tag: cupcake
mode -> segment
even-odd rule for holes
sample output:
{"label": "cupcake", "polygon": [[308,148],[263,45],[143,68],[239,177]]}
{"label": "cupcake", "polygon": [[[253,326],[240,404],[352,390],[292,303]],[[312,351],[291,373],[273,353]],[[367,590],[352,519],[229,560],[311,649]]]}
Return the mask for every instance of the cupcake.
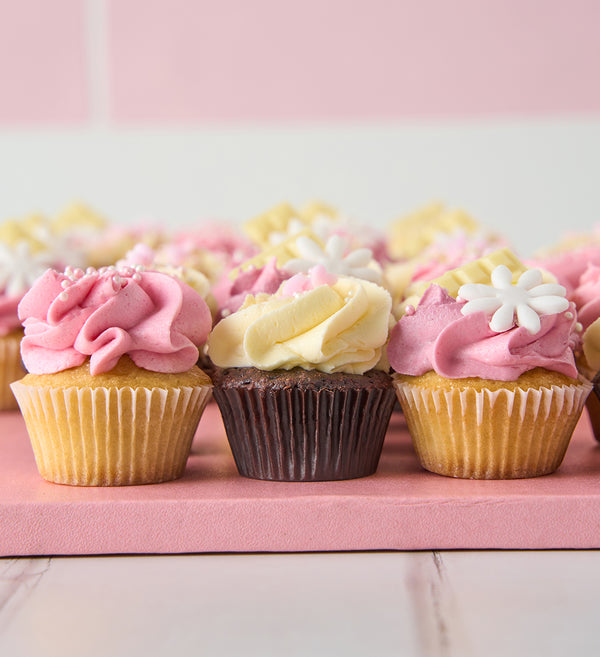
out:
{"label": "cupcake", "polygon": [[456,299],[439,285],[429,286],[416,308],[410,307],[391,332],[387,355],[393,369],[396,389],[420,463],[426,470],[447,476],[478,479],[507,479],[539,476],[555,471],[560,465],[591,387],[590,382],[578,376],[572,349],[576,341],[575,307],[566,300],[564,287],[553,284],[543,284],[541,271],[529,270],[520,275],[515,286],[512,270],[500,264],[492,271],[490,284],[465,284],[460,287]]}
{"label": "cupcake", "polygon": [[40,475],[51,482],[85,486],[109,486],[155,483],[175,479],[183,473],[193,437],[211,390],[210,380],[195,364],[211,326],[210,311],[201,296],[177,278],[158,272],[126,267],[84,271],[67,269],[63,274],[50,269],[39,278],[19,304],[19,314],[25,329],[20,351],[28,374],[12,385],[29,433]]}
{"label": "cupcake", "polygon": [[586,404],[593,432],[596,439],[600,441],[600,326],[600,266],[593,264],[589,264],[579,280],[578,285],[574,288],[572,298],[577,307],[578,317],[582,330],[582,339],[580,347],[576,352],[576,361],[579,371],[587,378],[593,381],[594,387],[593,394],[589,395]]}
{"label": "cupcake", "polygon": [[389,293],[377,284],[348,276],[335,276],[318,265],[308,274],[299,273],[283,283],[275,294],[249,295],[240,309],[224,318],[215,326],[208,340],[208,354],[217,368],[213,376],[215,398],[220,409],[233,455],[240,474],[251,478],[280,481],[318,481],[348,479],[370,475],[376,471],[395,396],[382,351],[388,335],[391,300]]}
{"label": "cupcake", "polygon": [[408,259],[420,259],[424,252],[443,236],[447,238],[454,236],[462,235],[473,241],[483,240],[487,243],[495,243],[499,245],[504,241],[493,233],[463,210],[448,208],[443,203],[433,202],[411,213],[407,216],[396,220],[390,225],[388,235],[388,250],[392,258],[400,261]]}

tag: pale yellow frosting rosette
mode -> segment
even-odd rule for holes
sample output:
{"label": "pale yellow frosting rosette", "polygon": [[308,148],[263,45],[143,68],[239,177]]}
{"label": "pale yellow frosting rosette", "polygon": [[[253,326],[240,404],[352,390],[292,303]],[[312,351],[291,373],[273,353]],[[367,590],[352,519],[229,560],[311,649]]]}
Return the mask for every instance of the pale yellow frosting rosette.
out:
{"label": "pale yellow frosting rosette", "polygon": [[319,286],[292,296],[249,295],[239,311],[221,320],[214,328],[208,340],[208,354],[215,365],[222,367],[255,367],[260,370],[291,369],[297,367],[329,373],[341,372],[353,374],[361,374],[378,367],[385,370],[386,364],[382,362],[383,346],[387,340],[391,307],[391,298],[387,290],[371,282],[349,277],[339,277],[335,284]]}

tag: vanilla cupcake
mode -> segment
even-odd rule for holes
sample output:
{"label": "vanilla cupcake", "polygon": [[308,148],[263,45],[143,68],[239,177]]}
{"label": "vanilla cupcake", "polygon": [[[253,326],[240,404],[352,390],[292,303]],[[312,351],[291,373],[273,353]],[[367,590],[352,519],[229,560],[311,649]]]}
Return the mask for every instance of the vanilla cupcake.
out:
{"label": "vanilla cupcake", "polygon": [[560,466],[591,386],[588,381],[578,376],[572,349],[576,341],[576,321],[574,305],[567,302],[563,286],[542,283],[542,274],[536,270],[525,271],[513,285],[513,272],[501,264],[491,274],[491,284],[465,284],[460,287],[456,299],[437,284],[428,288],[416,308],[409,308],[391,332],[387,356],[393,369],[397,394],[404,411],[418,458],[425,469],[448,476],[479,479],[506,479],[530,477],[551,473]]}
{"label": "vanilla cupcake", "polygon": [[388,335],[391,300],[389,293],[377,284],[352,277],[332,275],[318,265],[308,274],[298,274],[282,284],[276,294],[249,295],[240,309],[224,318],[214,328],[208,340],[208,354],[217,367],[213,376],[215,398],[219,406],[236,465],[242,475],[253,478],[282,481],[314,481],[350,479],[375,473],[395,397],[382,352]]}
{"label": "vanilla cupcake", "polygon": [[197,425],[211,390],[210,379],[194,365],[211,326],[210,311],[201,296],[180,280],[163,273],[126,267],[84,271],[67,269],[64,274],[50,269],[35,283],[19,304],[19,315],[26,331],[21,346],[22,357],[29,374],[12,385],[27,426],[39,472],[47,480],[57,483],[87,486],[111,486],[161,482],[179,477],[183,472]]}

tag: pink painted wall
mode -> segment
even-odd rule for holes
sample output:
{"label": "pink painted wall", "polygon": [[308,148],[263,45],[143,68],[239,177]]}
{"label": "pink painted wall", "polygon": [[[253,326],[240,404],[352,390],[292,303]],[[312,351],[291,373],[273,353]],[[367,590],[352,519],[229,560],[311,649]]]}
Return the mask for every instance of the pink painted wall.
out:
{"label": "pink painted wall", "polygon": [[82,0],[0,0],[0,121],[4,123],[19,123],[40,121],[63,122],[79,122],[86,119],[89,114],[84,8]]}
{"label": "pink painted wall", "polygon": [[[98,102],[108,109],[109,122],[171,122],[369,119],[415,117],[455,117],[599,113],[600,3],[595,0],[361,0],[71,0],[0,0],[0,121],[76,121],[98,115],[92,104]],[[93,1],[106,18],[94,26],[103,45],[96,53],[104,61],[90,62],[86,15]],[[106,79],[98,79],[99,71],[105,71]]]}

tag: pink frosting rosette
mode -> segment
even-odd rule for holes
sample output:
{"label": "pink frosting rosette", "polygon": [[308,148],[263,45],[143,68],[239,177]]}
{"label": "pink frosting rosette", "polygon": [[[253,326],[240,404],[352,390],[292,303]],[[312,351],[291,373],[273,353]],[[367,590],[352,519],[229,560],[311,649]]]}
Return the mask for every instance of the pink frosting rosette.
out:
{"label": "pink frosting rosette", "polygon": [[261,268],[252,267],[239,273],[235,280],[231,280],[228,274],[224,274],[220,281],[212,289],[213,294],[217,301],[220,313],[224,315],[230,314],[239,310],[248,294],[255,295],[261,293],[274,294],[283,282],[291,277],[291,274],[278,268],[276,258],[274,257]]}
{"label": "pink frosting rosette", "polygon": [[19,303],[18,312],[25,329],[20,351],[27,370],[36,374],[53,373],[81,365],[89,358],[91,374],[109,372],[126,353],[138,367],[157,372],[173,373],[187,371],[198,361],[200,345],[205,342],[211,327],[211,314],[203,298],[190,287],[178,279],[163,273],[126,267],[117,270],[112,268],[67,271],[63,274],[50,269],[40,277]]}
{"label": "pink frosting rosette", "polygon": [[596,265],[600,266],[600,247],[593,245],[586,247],[582,247],[535,260],[528,263],[529,266],[535,266],[547,270],[555,276],[558,282],[566,288],[568,298],[572,298],[575,291],[579,284],[580,279],[587,269],[588,265]]}
{"label": "pink frosting rosette", "polygon": [[419,376],[431,370],[446,378],[460,378],[475,377],[504,381],[515,380],[524,372],[539,367],[558,372],[576,379],[577,373],[572,350],[574,326],[576,322],[573,304],[568,312],[540,316],[540,330],[532,335],[525,327],[517,326],[498,333],[490,328],[488,315],[484,312],[463,314],[462,309],[466,304],[451,297],[446,290],[433,284],[427,290],[413,313],[402,317],[391,332],[388,348],[388,357],[391,367],[398,373]]}

